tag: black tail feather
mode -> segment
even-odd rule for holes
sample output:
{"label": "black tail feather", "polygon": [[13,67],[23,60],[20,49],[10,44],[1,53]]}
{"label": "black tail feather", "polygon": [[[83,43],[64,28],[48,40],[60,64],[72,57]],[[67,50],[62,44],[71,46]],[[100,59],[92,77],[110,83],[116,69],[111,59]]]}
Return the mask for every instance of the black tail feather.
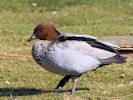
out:
{"label": "black tail feather", "polygon": [[119,64],[127,62],[126,61],[126,57],[123,57],[119,55],[117,55],[115,56],[110,58],[104,59],[99,60],[101,61],[103,65],[107,65],[113,63],[118,63]]}
{"label": "black tail feather", "polygon": [[69,80],[71,77],[71,75],[66,75],[68,76],[63,77],[58,84],[55,89],[58,89],[59,87],[63,87]]}

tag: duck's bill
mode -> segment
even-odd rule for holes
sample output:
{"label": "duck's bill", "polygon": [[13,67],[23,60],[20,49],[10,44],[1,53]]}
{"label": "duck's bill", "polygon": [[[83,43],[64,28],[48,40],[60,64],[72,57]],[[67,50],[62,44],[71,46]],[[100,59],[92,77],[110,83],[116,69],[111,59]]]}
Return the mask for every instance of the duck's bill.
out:
{"label": "duck's bill", "polygon": [[30,42],[35,39],[36,39],[36,36],[33,34],[28,40],[28,42]]}

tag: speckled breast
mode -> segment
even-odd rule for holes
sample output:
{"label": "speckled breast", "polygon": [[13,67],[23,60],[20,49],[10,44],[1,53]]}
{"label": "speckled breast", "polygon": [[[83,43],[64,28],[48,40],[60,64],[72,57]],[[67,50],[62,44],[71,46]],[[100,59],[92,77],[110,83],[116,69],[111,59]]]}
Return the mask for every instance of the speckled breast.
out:
{"label": "speckled breast", "polygon": [[50,43],[46,43],[43,41],[38,41],[33,45],[32,50],[32,55],[34,59],[40,66],[49,71],[56,74],[64,75],[64,70],[60,68],[57,64],[54,63],[54,57],[52,55],[51,51],[53,51],[53,49],[52,48],[48,49],[48,44]]}
{"label": "speckled breast", "polygon": [[42,66],[45,65],[47,66],[48,65],[48,61],[47,57],[46,52],[47,43],[43,41],[38,41],[33,45],[32,50],[32,55],[34,59],[38,64]]}

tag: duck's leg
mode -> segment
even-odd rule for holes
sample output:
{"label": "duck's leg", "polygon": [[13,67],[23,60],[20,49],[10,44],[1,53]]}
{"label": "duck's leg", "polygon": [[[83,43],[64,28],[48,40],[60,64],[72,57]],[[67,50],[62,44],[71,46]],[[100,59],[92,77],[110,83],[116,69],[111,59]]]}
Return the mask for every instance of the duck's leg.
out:
{"label": "duck's leg", "polygon": [[78,77],[74,77],[74,76],[70,79],[72,79],[72,95],[74,95],[75,94],[76,86],[78,79]]}
{"label": "duck's leg", "polygon": [[59,87],[63,87],[69,80],[71,77],[71,75],[66,75],[68,76],[63,77],[58,84],[55,89],[58,89]]}

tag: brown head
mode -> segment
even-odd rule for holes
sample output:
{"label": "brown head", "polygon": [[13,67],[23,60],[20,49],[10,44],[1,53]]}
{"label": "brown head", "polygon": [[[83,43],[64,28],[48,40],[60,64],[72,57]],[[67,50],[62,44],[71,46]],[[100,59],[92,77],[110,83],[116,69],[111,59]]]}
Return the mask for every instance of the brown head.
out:
{"label": "brown head", "polygon": [[55,28],[55,27],[49,24],[40,24],[36,26],[34,30],[33,34],[28,41],[30,42],[30,41],[35,39],[46,40],[55,40],[60,34]]}

